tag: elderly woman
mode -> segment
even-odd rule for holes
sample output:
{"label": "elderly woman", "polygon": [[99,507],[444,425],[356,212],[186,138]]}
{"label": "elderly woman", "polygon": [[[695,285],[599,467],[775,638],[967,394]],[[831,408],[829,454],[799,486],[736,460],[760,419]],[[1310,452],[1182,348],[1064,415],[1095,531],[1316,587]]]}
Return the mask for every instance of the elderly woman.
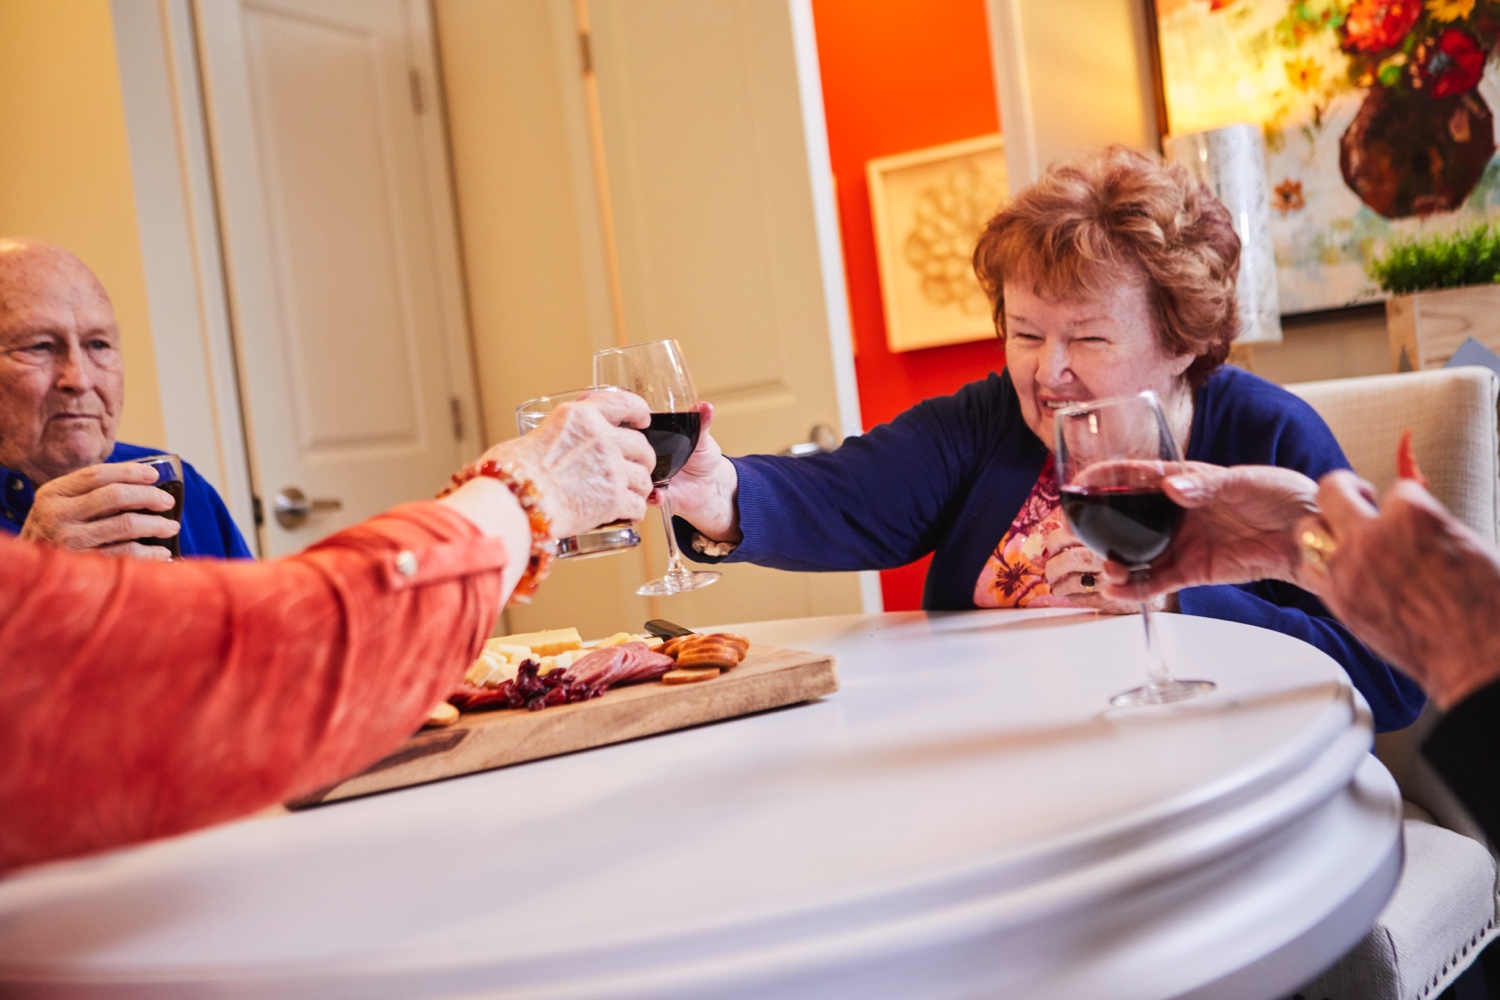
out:
{"label": "elderly woman", "polygon": [[[1227,210],[1181,168],[1116,147],[1077,163],[1054,167],[989,222],[974,252],[975,271],[993,300],[996,329],[1006,349],[1007,368],[948,396],[930,399],[831,453],[796,459],[758,456],[727,460],[708,434],[671,489],[684,549],[701,559],[743,561],[792,570],[858,570],[896,567],[932,552],[922,605],[929,610],[1066,604],[1122,613],[1130,607],[1100,594],[1102,562],[1068,533],[1060,512],[1052,449],[1054,411],[1070,404],[1150,389],[1158,394],[1188,458],[1223,465],[1252,463],[1288,467],[1315,478],[1348,464],[1329,430],[1306,404],[1263,380],[1224,364],[1237,326],[1235,291],[1239,246]],[[1273,582],[1189,588],[1176,595],[1179,611],[1271,628],[1313,643],[1339,661],[1368,700],[1380,729],[1405,727],[1421,709],[1422,693],[1359,642],[1311,595],[1287,583]]]}

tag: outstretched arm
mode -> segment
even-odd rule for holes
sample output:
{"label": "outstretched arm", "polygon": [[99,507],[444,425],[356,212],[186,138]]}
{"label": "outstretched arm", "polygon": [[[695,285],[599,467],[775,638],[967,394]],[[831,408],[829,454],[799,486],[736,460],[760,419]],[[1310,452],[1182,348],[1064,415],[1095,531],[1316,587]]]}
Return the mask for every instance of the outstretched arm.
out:
{"label": "outstretched arm", "polygon": [[[0,537],[0,724],[11,757],[0,771],[0,870],[178,833],[233,818],[323,787],[360,770],[393,749],[453,687],[478,651],[527,563],[533,527],[508,487],[482,476],[440,501],[406,505],[327,539],[297,556],[267,564],[190,560],[172,565],[105,559]],[[535,431],[493,448],[486,457],[515,469],[535,486],[557,533],[568,534],[620,517],[643,515],[654,456],[635,427],[649,419],[642,400],[622,393],[561,408]]]}

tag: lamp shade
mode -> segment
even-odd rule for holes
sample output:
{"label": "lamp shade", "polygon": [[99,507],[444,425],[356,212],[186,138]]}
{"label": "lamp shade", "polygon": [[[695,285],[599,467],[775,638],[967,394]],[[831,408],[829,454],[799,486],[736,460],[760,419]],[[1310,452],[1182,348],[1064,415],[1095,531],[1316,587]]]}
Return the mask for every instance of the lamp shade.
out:
{"label": "lamp shade", "polygon": [[1258,125],[1237,124],[1211,130],[1167,138],[1163,143],[1168,160],[1181,164],[1210,189],[1230,211],[1236,232],[1242,243],[1237,287],[1240,324],[1237,343],[1279,343],[1282,339],[1274,252],[1270,235],[1270,217],[1264,141]]}

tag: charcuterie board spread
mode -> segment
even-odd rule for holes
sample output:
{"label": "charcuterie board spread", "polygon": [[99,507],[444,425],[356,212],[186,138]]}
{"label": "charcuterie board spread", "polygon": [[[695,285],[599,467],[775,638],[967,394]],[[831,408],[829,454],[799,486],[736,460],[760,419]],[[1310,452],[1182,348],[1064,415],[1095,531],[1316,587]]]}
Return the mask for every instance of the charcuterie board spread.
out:
{"label": "charcuterie board spread", "polygon": [[585,647],[573,629],[491,639],[455,694],[433,712],[428,725],[363,773],[290,804],[299,808],[525,762],[813,700],[839,689],[835,663],[828,655],[749,644],[740,636],[718,634],[662,640],[623,633]]}

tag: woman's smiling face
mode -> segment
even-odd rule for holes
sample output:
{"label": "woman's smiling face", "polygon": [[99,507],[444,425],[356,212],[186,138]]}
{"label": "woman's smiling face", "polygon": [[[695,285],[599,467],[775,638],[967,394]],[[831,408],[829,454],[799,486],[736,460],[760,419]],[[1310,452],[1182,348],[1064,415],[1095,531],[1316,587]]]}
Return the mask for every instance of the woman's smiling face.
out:
{"label": "woman's smiling face", "polygon": [[1155,330],[1144,288],[1134,283],[1117,285],[1110,293],[1093,300],[1063,302],[1038,295],[1028,287],[1006,284],[1004,290],[1006,363],[1018,396],[1025,423],[1050,451],[1054,446],[1054,410],[1082,402],[1154,389],[1166,404],[1181,399],[1188,390],[1182,375],[1195,359],[1192,355],[1167,355]]}

